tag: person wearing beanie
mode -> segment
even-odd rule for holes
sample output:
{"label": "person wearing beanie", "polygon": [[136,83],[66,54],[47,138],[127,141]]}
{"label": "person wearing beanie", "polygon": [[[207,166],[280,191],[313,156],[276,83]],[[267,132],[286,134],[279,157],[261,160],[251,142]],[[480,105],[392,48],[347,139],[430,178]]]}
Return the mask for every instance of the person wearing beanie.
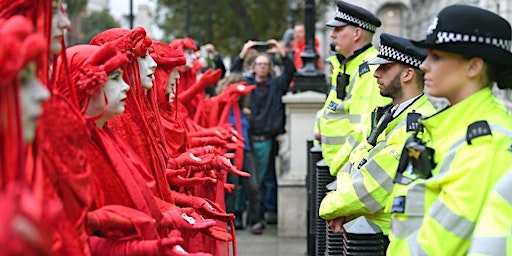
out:
{"label": "person wearing beanie", "polygon": [[427,57],[420,67],[425,73],[424,79],[427,93],[435,97],[445,97],[451,105],[431,116],[420,119],[416,132],[409,138],[404,147],[394,181],[393,201],[387,206],[392,216],[391,224],[390,243],[387,253],[391,255],[467,255],[470,244],[470,240],[476,223],[481,217],[482,208],[490,192],[497,182],[512,165],[512,119],[503,105],[491,94],[494,81],[500,89],[512,88],[512,57],[511,48],[512,32],[509,22],[492,12],[476,7],[464,5],[450,5],[441,10],[427,29],[425,39],[414,43],[427,50]]}

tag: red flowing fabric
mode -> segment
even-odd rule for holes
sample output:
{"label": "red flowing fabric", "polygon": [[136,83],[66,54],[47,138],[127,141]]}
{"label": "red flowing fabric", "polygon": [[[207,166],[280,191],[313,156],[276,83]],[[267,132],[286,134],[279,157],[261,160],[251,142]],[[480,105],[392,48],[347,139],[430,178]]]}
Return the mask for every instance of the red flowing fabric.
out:
{"label": "red flowing fabric", "polygon": [[[92,203],[92,189],[90,177],[90,167],[87,163],[83,149],[90,138],[90,134],[86,128],[85,121],[77,110],[60,95],[55,93],[50,100],[44,106],[45,115],[40,118],[37,139],[38,153],[42,163],[41,167],[47,177],[45,198],[60,199],[64,206],[65,217],[56,229],[63,240],[60,245],[62,251],[77,253],[76,255],[88,255],[89,253],[85,223],[86,214]],[[77,245],[76,238],[80,238],[81,248]]]}
{"label": "red flowing fabric", "polygon": [[[192,107],[189,111],[179,100],[179,95],[188,88],[183,88],[180,84],[186,83],[190,86],[194,84],[195,80],[195,74],[192,80],[192,72],[188,71],[184,73],[180,72],[180,79],[177,85],[176,97],[174,98],[175,104],[171,105],[168,101],[168,95],[165,95],[165,90],[169,76],[174,66],[166,65],[168,66],[158,66],[156,72],[155,87],[157,91],[160,116],[167,146],[170,155],[176,157],[190,149],[190,145],[187,135],[187,129],[199,130],[203,128],[193,122],[187,112],[194,109]],[[182,233],[187,244],[186,246],[190,252],[197,252],[206,251],[218,256],[229,255],[229,243],[214,240],[210,237],[200,233],[184,231]],[[220,204],[222,209],[225,209],[224,202],[224,179],[220,178],[216,184],[204,183],[200,186],[196,186],[192,190],[188,190],[193,195],[210,199],[215,202]],[[171,43],[171,48],[155,45],[156,54],[162,57],[173,58],[183,58],[183,53],[180,51],[173,51],[173,48],[178,47],[182,49],[191,48],[190,42],[185,40],[189,45],[181,45],[182,40],[176,40]],[[216,226],[225,230],[227,227],[225,222],[218,221]],[[219,198],[216,191],[221,191],[223,197]],[[158,64],[162,63],[162,59],[155,58]],[[186,105],[191,106],[198,103],[192,103]],[[193,98],[199,103],[198,97]],[[221,189],[217,190],[220,185]],[[204,188],[198,190],[197,188]]]}
{"label": "red flowing fabric", "polygon": [[[123,205],[143,212],[151,216],[159,222],[162,218],[161,213],[153,197],[150,187],[154,185],[154,181],[138,158],[124,143],[122,140],[117,139],[110,129],[106,128],[101,129],[97,127],[90,127],[93,134],[93,141],[87,145],[86,150],[89,159],[96,159],[92,165],[94,171],[92,177],[95,188],[95,204],[93,209],[97,209],[112,204]],[[146,174],[144,178],[141,174]]]}
{"label": "red flowing fabric", "polygon": [[103,32],[94,37],[90,42],[94,44],[102,44],[111,41],[115,41],[119,49],[124,49],[135,48],[135,52],[128,66],[123,69],[123,78],[130,86],[130,90],[127,94],[125,109],[124,113],[109,121],[109,125],[137,154],[144,162],[147,169],[150,170],[155,181],[154,193],[159,197],[165,201],[172,202],[171,192],[167,184],[164,172],[166,165],[166,155],[160,141],[163,141],[163,132],[156,132],[160,125],[155,123],[151,124],[146,120],[145,114],[151,114],[150,119],[159,123],[151,112],[152,105],[145,94],[140,81],[140,74],[136,57],[141,57],[146,55],[146,50],[151,46],[151,40],[147,38],[144,28],[137,28],[131,31],[124,29],[110,29]]}

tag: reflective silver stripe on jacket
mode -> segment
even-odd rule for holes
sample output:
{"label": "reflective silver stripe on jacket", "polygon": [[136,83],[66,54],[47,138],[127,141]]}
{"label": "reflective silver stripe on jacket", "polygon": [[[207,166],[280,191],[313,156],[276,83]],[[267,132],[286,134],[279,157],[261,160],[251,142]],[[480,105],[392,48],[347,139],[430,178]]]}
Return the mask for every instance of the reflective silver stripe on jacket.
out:
{"label": "reflective silver stripe on jacket", "polygon": [[[505,248],[507,248],[507,236],[477,236],[472,238],[470,253],[472,254],[497,255],[501,255],[505,256],[506,254]],[[508,204],[512,205],[512,173],[506,172],[496,185],[494,191],[505,200]]]}
{"label": "reflective silver stripe on jacket", "polygon": [[485,255],[502,256],[506,256],[507,254],[506,250],[503,249],[507,247],[507,238],[502,236],[498,237],[474,237],[471,243],[470,254],[480,254]]}
{"label": "reflective silver stripe on jacket", "polygon": [[347,138],[348,143],[350,144],[353,149],[358,143],[358,141],[356,141],[356,139],[351,135],[350,134]]}
{"label": "reflective silver stripe on jacket", "polygon": [[343,172],[350,173],[351,169],[353,165],[348,161],[340,170],[339,172]]}
{"label": "reflective silver stripe on jacket", "polygon": [[413,235],[407,238],[407,243],[410,250],[410,253],[415,256],[429,256],[429,255],[417,242],[416,243],[419,231],[420,230],[416,230]]}
{"label": "reflective silver stripe on jacket", "polygon": [[512,173],[508,172],[504,174],[504,175],[499,181],[496,185],[495,190],[498,195],[499,195],[508,202],[508,204],[512,205]]}
{"label": "reflective silver stripe on jacket", "polygon": [[364,185],[364,177],[359,170],[352,177],[353,181],[353,185],[356,193],[359,199],[365,206],[368,210],[374,213],[378,212],[378,211],[383,209],[383,208],[379,202],[370,194]]}
{"label": "reflective silver stripe on jacket", "polygon": [[392,229],[391,231],[395,237],[400,238],[405,238],[409,236],[414,232],[418,230],[422,223],[423,218],[424,214],[425,192],[425,184],[423,181],[418,183],[413,183],[408,191],[408,195],[416,200],[406,200],[405,205],[405,214],[407,214],[408,220],[399,220],[395,218],[392,218],[391,225]]}
{"label": "reflective silver stripe on jacket", "polygon": [[321,140],[323,144],[332,145],[339,145],[344,144],[347,138],[344,136],[328,136],[322,135],[321,138]]}
{"label": "reflective silver stripe on jacket", "polygon": [[429,210],[429,215],[441,225],[444,229],[449,231],[459,237],[465,239],[469,239],[475,227],[476,223],[464,217],[459,215],[454,212],[440,200],[436,200],[432,205]]}
{"label": "reflective silver stripe on jacket", "polygon": [[376,155],[384,148],[387,146],[386,143],[377,143],[377,145],[370,150],[370,155],[369,153],[368,159],[372,159]]}
{"label": "reflective silver stripe on jacket", "polygon": [[375,181],[389,194],[393,191],[394,184],[393,182],[393,178],[389,176],[389,174],[373,159],[371,159],[364,165],[368,172]]}

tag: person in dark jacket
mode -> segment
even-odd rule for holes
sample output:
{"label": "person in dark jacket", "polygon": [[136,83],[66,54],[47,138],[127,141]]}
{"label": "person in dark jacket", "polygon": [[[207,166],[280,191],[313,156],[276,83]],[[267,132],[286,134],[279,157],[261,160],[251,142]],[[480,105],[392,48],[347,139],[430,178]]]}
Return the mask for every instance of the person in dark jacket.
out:
{"label": "person in dark jacket", "polygon": [[[248,78],[248,85],[257,85],[257,88],[251,92],[249,105],[251,122],[250,125],[251,139],[253,143],[253,148],[256,159],[258,172],[258,179],[260,186],[262,205],[262,212],[266,212],[266,218],[268,224],[277,223],[277,186],[275,164],[275,158],[277,154],[277,147],[276,136],[285,132],[284,128],[285,122],[285,110],[284,105],[281,99],[283,95],[287,93],[291,81],[296,70],[291,59],[286,54],[286,50],[283,44],[273,39],[267,40],[272,52],[277,52],[281,58],[284,68],[280,76],[272,76],[273,65],[271,57],[266,53],[259,53],[255,59],[252,70],[253,76]],[[240,61],[244,61],[240,56]]]}

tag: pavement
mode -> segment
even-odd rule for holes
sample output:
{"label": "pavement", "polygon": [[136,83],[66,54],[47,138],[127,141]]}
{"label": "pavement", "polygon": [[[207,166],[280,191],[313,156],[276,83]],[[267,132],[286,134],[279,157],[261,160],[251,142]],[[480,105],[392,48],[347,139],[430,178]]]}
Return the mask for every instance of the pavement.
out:
{"label": "pavement", "polygon": [[241,230],[237,230],[237,255],[240,256],[302,256],[307,255],[307,238],[298,238],[278,237],[277,225],[266,225],[266,227],[261,235],[255,235],[251,234],[250,229]]}

